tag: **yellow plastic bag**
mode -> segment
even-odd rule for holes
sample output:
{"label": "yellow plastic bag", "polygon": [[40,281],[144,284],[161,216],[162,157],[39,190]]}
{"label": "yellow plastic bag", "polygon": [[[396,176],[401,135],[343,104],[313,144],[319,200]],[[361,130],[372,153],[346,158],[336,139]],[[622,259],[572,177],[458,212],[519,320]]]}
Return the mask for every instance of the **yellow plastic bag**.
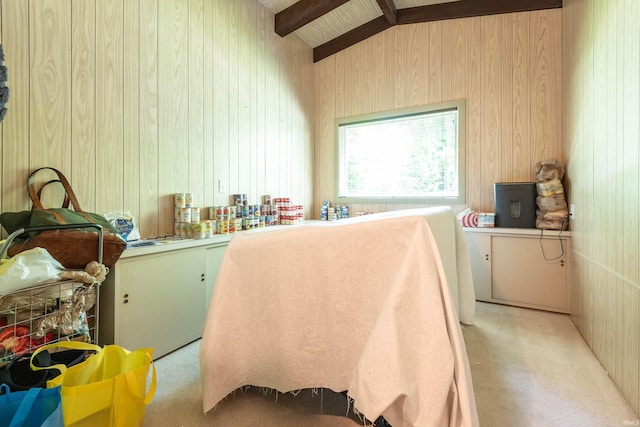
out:
{"label": "yellow plastic bag", "polygon": [[[143,348],[133,351],[129,351],[117,345],[107,345],[102,348],[96,345],[72,341],[48,344],[38,349],[32,356],[31,369],[38,370],[33,364],[33,356],[45,349],[59,347],[96,351],[84,361],[67,369],[65,365],[55,365],[49,368],[59,369],[61,374],[46,383],[48,388],[61,386],[62,406],[65,426],[109,427],[132,426],[142,426],[146,405],[152,401],[156,386],[156,374],[152,359],[153,349]],[[152,368],[152,376],[148,392],[147,389],[147,380],[149,368]]]}

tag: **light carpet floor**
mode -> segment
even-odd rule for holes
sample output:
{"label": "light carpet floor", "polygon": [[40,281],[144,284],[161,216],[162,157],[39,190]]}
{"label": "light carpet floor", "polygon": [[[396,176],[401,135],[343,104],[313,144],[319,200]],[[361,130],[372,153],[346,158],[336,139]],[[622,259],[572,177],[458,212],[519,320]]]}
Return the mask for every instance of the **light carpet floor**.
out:
{"label": "light carpet floor", "polygon": [[[596,427],[638,425],[639,418],[625,401],[584,341],[567,315],[485,303],[477,303],[476,325],[462,327],[470,363],[480,422],[482,427],[521,426],[592,426]],[[296,396],[249,388],[228,398],[207,414],[202,414],[198,351],[201,342],[197,341],[155,361],[158,387],[154,399],[147,407],[144,426],[194,427],[198,426],[245,427],[351,427],[372,424],[361,419],[351,411],[343,395],[326,390],[303,390]]]}

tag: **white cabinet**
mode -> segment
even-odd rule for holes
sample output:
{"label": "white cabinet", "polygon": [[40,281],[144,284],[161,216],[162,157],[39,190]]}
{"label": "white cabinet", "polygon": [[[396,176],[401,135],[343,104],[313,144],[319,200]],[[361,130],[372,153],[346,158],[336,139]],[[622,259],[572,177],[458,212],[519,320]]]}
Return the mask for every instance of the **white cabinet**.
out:
{"label": "white cabinet", "polygon": [[494,228],[495,229],[465,228],[477,300],[500,303],[565,313],[569,313],[570,233],[547,230]]}
{"label": "white cabinet", "polygon": [[129,349],[154,347],[154,358],[164,355],[201,337],[208,304],[219,266],[229,239],[218,242],[198,241],[178,243],[166,243],[150,248],[128,250],[110,271],[101,288],[100,311],[100,344],[114,343]]}

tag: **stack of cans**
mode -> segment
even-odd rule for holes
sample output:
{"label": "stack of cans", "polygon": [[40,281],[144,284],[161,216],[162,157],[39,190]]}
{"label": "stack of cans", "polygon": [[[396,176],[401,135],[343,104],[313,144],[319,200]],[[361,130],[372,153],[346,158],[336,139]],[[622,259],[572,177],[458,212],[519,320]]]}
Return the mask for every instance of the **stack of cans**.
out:
{"label": "stack of cans", "polygon": [[303,205],[292,205],[289,198],[276,198],[275,201],[278,211],[279,224],[286,225],[292,225],[297,224],[302,222],[304,217],[304,210]]}
{"label": "stack of cans", "polygon": [[323,201],[322,205],[320,209],[320,219],[325,221],[329,219],[329,210],[331,207],[331,202],[329,201]]}
{"label": "stack of cans", "polygon": [[338,219],[349,218],[349,207],[346,205],[340,205],[332,207],[330,201],[324,201],[320,211],[320,219],[323,220],[329,220],[329,221]]}
{"label": "stack of cans", "polygon": [[340,205],[336,206],[336,215],[338,219],[350,218],[349,217],[349,207],[346,205]]}
{"label": "stack of cans", "polygon": [[201,238],[206,237],[207,233],[206,228],[206,223],[201,222],[200,208],[194,205],[193,193],[174,193],[174,236],[190,238]]}

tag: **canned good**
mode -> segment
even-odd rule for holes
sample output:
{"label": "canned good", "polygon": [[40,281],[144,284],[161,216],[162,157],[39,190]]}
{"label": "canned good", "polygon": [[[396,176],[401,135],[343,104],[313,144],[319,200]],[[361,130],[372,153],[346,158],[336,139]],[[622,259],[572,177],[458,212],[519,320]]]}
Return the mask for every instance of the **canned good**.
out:
{"label": "canned good", "polygon": [[203,222],[195,222],[191,224],[192,233],[192,237],[197,239],[201,239],[205,237],[206,231],[206,224]]}
{"label": "canned good", "polygon": [[181,208],[180,213],[179,222],[186,223],[190,223],[192,218],[191,217],[191,208],[189,207],[183,207],[185,208]]}
{"label": "canned good", "polygon": [[236,217],[237,215],[237,208],[234,204],[233,206],[229,206],[229,218],[232,219]]}
{"label": "canned good", "polygon": [[194,223],[199,223],[201,219],[200,210],[200,208],[198,207],[192,207],[191,210],[191,222]]}
{"label": "canned good", "polygon": [[174,196],[174,206],[179,208],[186,207],[185,202],[185,193],[175,193]]}
{"label": "canned good", "polygon": [[174,222],[180,222],[181,216],[181,211],[182,207],[175,206],[174,209]]}
{"label": "canned good", "polygon": [[217,234],[228,234],[229,232],[229,223],[228,219],[221,219],[219,220],[218,220],[216,224],[217,224],[216,231],[217,229]]}
{"label": "canned good", "polygon": [[211,237],[215,234],[215,230],[216,224],[215,226],[216,221],[214,220],[207,220],[205,223],[205,237]]}
{"label": "canned good", "polygon": [[252,227],[252,217],[244,217],[243,220],[243,229],[246,230],[250,230]]}
{"label": "canned good", "polygon": [[174,235],[177,236],[182,236],[182,224],[179,222],[175,222],[174,225]]}
{"label": "canned good", "polygon": [[185,193],[185,207],[193,207],[194,205],[193,194],[191,193]]}
{"label": "canned good", "polygon": [[193,236],[192,228],[192,224],[187,222],[181,222],[181,236],[183,237],[187,237],[189,238]]}

